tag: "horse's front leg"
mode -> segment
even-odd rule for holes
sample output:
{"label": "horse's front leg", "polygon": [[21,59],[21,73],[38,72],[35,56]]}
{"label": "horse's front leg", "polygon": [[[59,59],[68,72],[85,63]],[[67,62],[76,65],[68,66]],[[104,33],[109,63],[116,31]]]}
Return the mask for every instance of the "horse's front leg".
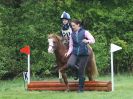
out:
{"label": "horse's front leg", "polygon": [[58,72],[59,76],[58,75],[60,83],[64,83],[63,82],[62,74],[59,68]]}
{"label": "horse's front leg", "polygon": [[67,68],[65,64],[64,66],[59,69],[61,70],[59,70],[61,74],[59,74],[59,78],[60,76],[61,75],[63,79],[66,86],[66,91],[69,91],[69,86],[66,73],[65,72],[66,68]]}

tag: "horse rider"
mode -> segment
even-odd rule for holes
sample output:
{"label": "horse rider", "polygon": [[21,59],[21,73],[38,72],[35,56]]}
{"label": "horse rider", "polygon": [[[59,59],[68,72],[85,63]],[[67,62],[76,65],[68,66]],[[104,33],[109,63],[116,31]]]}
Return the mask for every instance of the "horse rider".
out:
{"label": "horse rider", "polygon": [[64,45],[68,48],[69,46],[69,38],[72,32],[72,27],[71,29],[70,21],[71,17],[70,17],[69,13],[68,13],[64,11],[61,16],[62,17],[60,17],[62,22],[61,31],[62,40]]}
{"label": "horse rider", "polygon": [[[72,32],[72,29],[70,23],[71,18],[69,13],[68,13],[64,11],[61,16],[60,18],[62,22],[60,34],[61,34],[63,44],[67,47],[68,50],[69,44],[69,37]],[[57,68],[59,66],[56,65],[53,67]]]}
{"label": "horse rider", "polygon": [[[61,16],[62,25],[61,30],[62,41],[64,45],[68,48],[69,48],[69,39],[72,32],[72,28],[70,22],[71,19],[70,14],[64,11]],[[73,76],[74,76],[74,80],[77,80],[78,78],[78,70],[75,66],[75,68],[72,68]]]}
{"label": "horse rider", "polygon": [[73,31],[71,35],[70,34],[69,43],[69,49],[67,53],[65,53],[65,55],[67,58],[70,54],[69,60],[68,58],[67,66],[70,67],[75,68],[76,65],[79,69],[78,70],[79,86],[78,92],[83,92],[84,88],[85,76],[85,69],[88,61],[89,55],[87,44],[91,44],[95,43],[95,39],[94,38],[89,32],[89,31],[86,30],[81,27],[81,22],[78,20],[74,20],[70,22],[72,23],[71,24]]}

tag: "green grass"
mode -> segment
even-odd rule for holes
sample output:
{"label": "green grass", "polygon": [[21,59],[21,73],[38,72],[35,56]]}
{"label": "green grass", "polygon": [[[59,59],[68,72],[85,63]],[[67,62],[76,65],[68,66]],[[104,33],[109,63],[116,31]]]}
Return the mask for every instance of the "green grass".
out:
{"label": "green grass", "polygon": [[[75,91],[70,92],[56,91],[26,91],[24,88],[24,84],[22,79],[11,80],[5,81],[0,81],[0,99],[133,99],[133,94],[132,96],[133,90],[133,76],[131,75],[117,75],[119,76],[115,76],[115,90],[113,92],[95,91],[86,91],[83,93],[78,93]],[[110,80],[110,76],[105,76],[103,77],[98,77],[98,79],[96,80],[108,81]]]}

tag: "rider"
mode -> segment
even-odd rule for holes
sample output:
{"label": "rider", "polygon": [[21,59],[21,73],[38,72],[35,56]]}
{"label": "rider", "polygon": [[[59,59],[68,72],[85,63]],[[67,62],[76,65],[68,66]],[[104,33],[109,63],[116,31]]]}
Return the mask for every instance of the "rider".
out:
{"label": "rider", "polygon": [[[72,31],[71,24],[70,26],[70,21],[71,17],[70,17],[69,13],[68,13],[64,11],[61,16],[60,18],[62,22],[60,33],[60,36],[61,34],[63,44],[68,48],[69,46],[69,36],[71,35]],[[57,66],[58,65],[55,65],[55,69]]]}
{"label": "rider", "polygon": [[[69,48],[69,39],[72,32],[72,28],[70,22],[71,19],[70,14],[64,11],[61,16],[62,24],[61,31],[62,41],[64,45],[68,48]],[[73,72],[74,80],[77,80],[78,78],[78,71],[76,67],[74,69],[73,67]]]}
{"label": "rider", "polygon": [[68,13],[64,11],[61,16],[62,17],[60,17],[62,22],[61,33],[63,44],[67,46],[68,49],[69,46],[69,38],[72,32],[72,27],[71,29],[70,21],[71,17],[70,17],[69,13]]}

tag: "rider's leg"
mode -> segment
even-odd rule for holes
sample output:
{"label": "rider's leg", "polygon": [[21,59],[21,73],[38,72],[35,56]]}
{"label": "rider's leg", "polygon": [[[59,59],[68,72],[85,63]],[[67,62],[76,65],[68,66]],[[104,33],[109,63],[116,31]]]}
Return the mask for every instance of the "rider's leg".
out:
{"label": "rider's leg", "polygon": [[79,59],[79,87],[78,92],[83,92],[84,91],[84,87],[85,77],[85,70],[88,60],[88,56],[80,56]]}

